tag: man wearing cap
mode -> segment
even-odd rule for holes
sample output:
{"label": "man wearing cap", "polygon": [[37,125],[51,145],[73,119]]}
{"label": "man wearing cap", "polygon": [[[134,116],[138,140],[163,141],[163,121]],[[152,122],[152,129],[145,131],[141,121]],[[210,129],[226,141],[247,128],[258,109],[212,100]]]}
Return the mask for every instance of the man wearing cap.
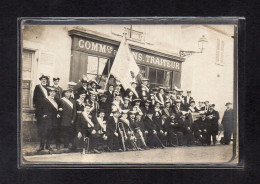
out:
{"label": "man wearing cap", "polygon": [[60,116],[58,112],[58,104],[55,98],[54,98],[56,94],[56,90],[54,88],[48,87],[49,96],[48,96],[40,101],[41,105],[39,106],[38,113],[38,117],[39,121],[37,121],[38,134],[40,138],[40,150],[43,150],[45,145],[46,145],[46,149],[52,150],[50,147],[51,140],[55,139],[56,148],[58,149],[60,144],[59,141],[59,134],[58,129],[59,131],[58,122],[58,118],[60,118]]}
{"label": "man wearing cap", "polygon": [[74,100],[76,100],[75,96],[74,87],[78,84],[72,81],[71,81],[67,83],[68,85],[69,90],[70,88],[71,93],[71,97],[70,98]]}
{"label": "man wearing cap", "polygon": [[76,106],[75,101],[70,98],[71,96],[71,90],[69,89],[67,89],[63,91],[63,96],[65,96],[61,98],[59,102],[59,113],[61,117],[60,120],[60,128],[61,130],[60,139],[64,145],[64,148],[68,148],[69,144],[69,143],[73,143],[74,127],[76,116]]}
{"label": "man wearing cap", "polygon": [[186,110],[188,110],[190,105],[192,101],[194,101],[193,97],[191,97],[191,92],[189,89],[187,92],[187,96],[184,97],[184,106]]}
{"label": "man wearing cap", "polygon": [[114,87],[111,83],[110,85],[109,83],[108,90],[103,93],[107,96],[107,102],[110,107],[110,113],[111,111],[111,105],[114,99]]}
{"label": "man wearing cap", "polygon": [[232,103],[229,102],[225,104],[226,108],[226,109],[223,116],[221,123],[223,125],[224,131],[224,137],[222,142],[221,140],[222,144],[227,144],[229,145],[230,144],[231,136],[234,130],[234,113],[232,107]]}
{"label": "man wearing cap", "polygon": [[120,148],[119,141],[120,137],[119,128],[118,126],[120,113],[117,109],[116,111],[112,111],[112,116],[109,117],[107,121],[107,134],[108,150],[109,152],[113,151],[117,151],[121,152],[123,150]]}
{"label": "man wearing cap", "polygon": [[207,117],[210,125],[209,134],[210,136],[208,144],[210,145],[211,143],[211,135],[213,139],[213,145],[215,146],[217,139],[216,141],[216,137],[218,134],[218,127],[219,115],[218,111],[214,110],[215,106],[215,104],[211,104],[213,105],[210,105],[208,112],[206,114]]}
{"label": "man wearing cap", "polygon": [[142,80],[142,84],[139,86],[138,86],[136,90],[138,94],[141,99],[144,97],[142,96],[147,96],[149,100],[150,96],[150,90],[148,86],[148,81],[150,81],[146,78],[143,78]]}
{"label": "man wearing cap", "polygon": [[124,97],[124,102],[122,108],[122,110],[128,109],[132,109],[132,105],[130,103],[130,99],[128,97]]}
{"label": "man wearing cap", "polygon": [[170,114],[170,118],[166,119],[165,126],[165,132],[167,132],[167,137],[168,145],[172,147],[179,146],[177,145],[181,146],[183,143],[183,135],[182,128],[178,121],[175,119],[175,115],[176,114],[172,113]]}
{"label": "man wearing cap", "polygon": [[166,140],[167,136],[166,128],[165,128],[167,116],[165,113],[162,113],[161,118],[154,122],[157,124],[157,128],[158,136],[160,139],[161,140]]}
{"label": "man wearing cap", "polygon": [[82,78],[81,82],[82,86],[77,89],[76,92],[76,98],[78,99],[80,94],[85,93],[86,94],[86,98],[85,101],[87,99],[89,94],[89,90],[87,86],[88,86],[88,82],[86,78]]}
{"label": "man wearing cap", "polygon": [[144,120],[145,129],[145,133],[147,136],[147,145],[151,148],[156,148],[158,147],[165,148],[165,147],[161,141],[158,136],[157,127],[156,123],[154,122],[153,115],[153,111],[149,110],[147,113],[147,115]]}
{"label": "man wearing cap", "polygon": [[147,114],[148,110],[150,110],[151,112],[151,110],[150,106],[151,102],[150,100],[146,100],[145,102],[144,100],[144,106],[142,107],[141,108],[143,116],[144,114],[143,119]]}
{"label": "man wearing cap", "polygon": [[136,99],[132,102],[134,103],[133,110],[137,112],[138,112],[143,115],[142,112],[141,108],[140,107],[141,99],[137,98],[139,99]]}
{"label": "man wearing cap", "polygon": [[59,85],[60,78],[58,77],[54,77],[53,80],[53,86],[52,87],[56,89],[57,92],[55,98],[60,99],[62,96],[62,91],[63,91],[61,87]]}

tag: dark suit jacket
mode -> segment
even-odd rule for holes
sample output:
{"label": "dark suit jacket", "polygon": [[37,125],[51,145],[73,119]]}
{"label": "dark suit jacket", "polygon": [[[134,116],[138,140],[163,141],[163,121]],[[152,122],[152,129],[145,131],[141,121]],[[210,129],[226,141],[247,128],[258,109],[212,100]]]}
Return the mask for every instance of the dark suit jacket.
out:
{"label": "dark suit jacket", "polygon": [[[38,108],[38,118],[42,120],[41,122],[45,125],[44,126],[50,127],[54,127],[58,126],[58,121],[57,117],[58,111],[47,98],[42,98],[40,102],[41,104]],[[44,115],[48,115],[44,118],[43,117]]]}
{"label": "dark suit jacket", "polygon": [[168,109],[164,108],[163,110],[163,114],[164,113],[169,117],[172,112],[173,114],[173,109],[171,107]]}
{"label": "dark suit jacket", "polygon": [[34,90],[33,99],[33,104],[34,104],[36,109],[35,112],[35,117],[38,118],[39,116],[39,106],[41,105],[40,101],[44,98],[45,98],[45,96],[41,89],[39,85],[36,85]]}
{"label": "dark suit jacket", "polygon": [[[165,105],[165,102],[167,99],[165,94],[162,95],[162,97]],[[159,95],[159,93],[157,93],[156,96],[158,100],[162,103],[161,99]]]}
{"label": "dark suit jacket", "polygon": [[164,132],[166,129],[166,124],[167,120],[168,119],[164,120],[164,124],[162,124],[162,119],[158,119],[160,120],[156,121],[157,125],[157,131],[163,130]]}
{"label": "dark suit jacket", "polygon": [[113,102],[114,95],[113,94],[114,94],[112,91],[112,94],[108,91],[104,92],[105,95],[107,95],[107,103],[109,103],[111,107],[111,105],[112,101]]}
{"label": "dark suit jacket", "polygon": [[66,102],[62,99],[61,99],[59,104],[59,108],[60,108],[64,109],[59,113],[61,116],[61,126],[71,126],[72,124],[72,119],[74,122],[75,124],[76,114],[76,104],[74,100],[70,99],[69,101],[73,104],[73,108],[71,108],[71,106]]}
{"label": "dark suit jacket", "polygon": [[194,101],[193,97],[190,97],[189,100],[189,102],[187,96],[185,96],[184,99],[184,107],[188,110],[189,105],[190,106],[191,101]]}
{"label": "dark suit jacket", "polygon": [[155,122],[154,121],[154,120],[149,119],[151,118],[145,117],[144,122],[145,130],[149,131],[148,132],[148,134],[152,134],[153,132],[153,130],[157,130],[157,126]]}
{"label": "dark suit jacket", "polygon": [[176,105],[173,109],[173,113],[174,112],[176,116],[175,115],[176,119],[180,119],[179,118],[181,115],[181,111],[184,111],[185,110],[181,105],[179,110],[178,110]]}
{"label": "dark suit jacket", "polygon": [[219,115],[218,111],[214,110],[212,112],[208,111],[206,115],[207,117],[211,115],[215,116],[211,119],[208,119],[208,120],[210,123],[211,128],[211,132],[214,134],[218,134],[218,125]]}
{"label": "dark suit jacket", "polygon": [[[107,133],[108,138],[109,136],[113,136],[116,131],[118,134],[118,129],[117,124],[116,124],[113,116],[110,116],[107,121],[107,129],[106,127]],[[118,121],[119,123],[119,119],[118,117]]]}
{"label": "dark suit jacket", "polygon": [[227,109],[224,113],[221,124],[224,126],[224,130],[226,130],[233,131],[234,127],[234,114],[233,109],[229,109],[228,111]]}

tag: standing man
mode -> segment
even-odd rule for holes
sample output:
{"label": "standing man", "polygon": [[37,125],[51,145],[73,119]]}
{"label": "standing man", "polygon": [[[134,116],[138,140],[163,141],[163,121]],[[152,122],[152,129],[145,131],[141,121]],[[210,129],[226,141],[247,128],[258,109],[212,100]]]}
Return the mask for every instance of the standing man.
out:
{"label": "standing man", "polygon": [[192,101],[194,101],[193,97],[191,97],[191,91],[187,91],[187,96],[184,97],[184,106],[186,110],[188,110],[190,105]]}
{"label": "standing man", "polygon": [[55,85],[51,86],[56,89],[57,92],[55,98],[59,99],[62,98],[62,91],[63,91],[61,87],[59,85],[60,78],[58,77],[54,77],[53,80],[53,84]]}
{"label": "standing man", "polygon": [[33,97],[33,104],[36,109],[35,113],[36,119],[38,116],[38,112],[40,104],[41,105],[40,101],[44,98],[48,97],[47,85],[48,77],[43,75],[38,79],[42,82],[40,84],[35,86]]}
{"label": "standing man", "polygon": [[209,144],[211,144],[211,135],[213,139],[213,144],[215,147],[216,143],[216,137],[218,134],[218,125],[219,115],[218,111],[214,110],[215,106],[215,104],[213,104],[209,106],[209,110],[206,115],[207,115],[208,120],[210,125],[209,134],[210,136],[208,145]]}
{"label": "standing man", "polygon": [[165,102],[167,99],[165,93],[165,88],[163,87],[159,87],[159,93],[156,94],[157,99],[160,104],[164,107],[165,103]]}
{"label": "standing man", "polygon": [[61,122],[61,130],[60,139],[64,145],[64,148],[68,148],[69,144],[69,143],[73,143],[74,133],[74,127],[76,116],[76,105],[74,100],[70,98],[71,96],[71,90],[69,89],[67,89],[63,91],[64,97],[61,98],[59,105],[59,109],[61,117],[60,124]]}
{"label": "standing man", "polygon": [[53,151],[50,147],[51,140],[53,139],[55,140],[56,148],[58,149],[60,144],[59,143],[59,134],[58,129],[59,131],[58,122],[58,118],[60,118],[60,116],[58,113],[58,104],[55,98],[54,98],[56,94],[56,89],[49,87],[48,86],[48,90],[50,95],[40,101],[41,104],[38,108],[38,119],[41,121],[37,121],[37,126],[40,139],[40,149],[39,151],[44,149],[44,146],[46,146],[45,148],[50,150]]}
{"label": "standing man", "polygon": [[234,113],[232,107],[232,103],[228,102],[225,106],[226,106],[226,109],[223,116],[221,124],[223,125],[224,131],[224,136],[223,141],[221,141],[222,144],[226,144],[228,145],[230,144],[231,136],[234,130]]}
{"label": "standing man", "polygon": [[205,106],[201,108],[201,111],[205,111],[203,112],[207,113],[210,107],[209,102],[210,101],[205,101]]}

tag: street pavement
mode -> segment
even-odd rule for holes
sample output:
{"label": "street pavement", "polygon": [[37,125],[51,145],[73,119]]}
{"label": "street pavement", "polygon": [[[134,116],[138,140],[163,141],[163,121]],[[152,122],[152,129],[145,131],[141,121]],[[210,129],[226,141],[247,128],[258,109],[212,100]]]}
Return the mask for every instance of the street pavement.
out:
{"label": "street pavement", "polygon": [[153,149],[142,151],[116,152],[104,152],[100,154],[91,154],[73,153],[53,154],[43,155],[25,156],[23,157],[27,164],[64,164],[71,164],[75,163],[80,164],[133,164],[137,163],[144,164],[156,164],[160,163],[163,164],[174,164],[183,163],[181,164],[196,163],[204,164],[211,163],[222,163],[230,161],[232,157],[233,153],[233,145],[221,145],[219,144],[215,146],[203,146],[181,147],[168,147],[164,149]]}

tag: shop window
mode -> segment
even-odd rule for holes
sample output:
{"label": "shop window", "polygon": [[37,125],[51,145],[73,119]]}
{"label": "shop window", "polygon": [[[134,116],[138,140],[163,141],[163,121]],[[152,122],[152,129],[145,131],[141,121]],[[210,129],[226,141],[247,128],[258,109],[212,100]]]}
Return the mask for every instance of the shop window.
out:
{"label": "shop window", "polygon": [[110,60],[106,58],[101,58],[103,57],[89,55],[85,53],[74,51],[73,55],[73,59],[71,63],[71,69],[70,80],[76,82],[78,82],[83,76],[84,74],[88,79],[89,80],[96,80],[102,88],[104,87],[106,82],[107,78],[110,68]]}
{"label": "shop window", "polygon": [[33,64],[34,52],[29,50],[25,50],[24,48],[22,55],[22,82],[21,86],[22,90],[21,92],[22,100],[22,107],[31,107],[31,88],[32,78]]}
{"label": "shop window", "polygon": [[149,77],[148,77],[149,79],[151,88],[160,87],[158,86],[163,86],[167,88],[167,89],[171,89],[172,85],[171,87],[172,81],[172,73],[173,72],[169,71],[158,69],[153,68],[149,67]]}

